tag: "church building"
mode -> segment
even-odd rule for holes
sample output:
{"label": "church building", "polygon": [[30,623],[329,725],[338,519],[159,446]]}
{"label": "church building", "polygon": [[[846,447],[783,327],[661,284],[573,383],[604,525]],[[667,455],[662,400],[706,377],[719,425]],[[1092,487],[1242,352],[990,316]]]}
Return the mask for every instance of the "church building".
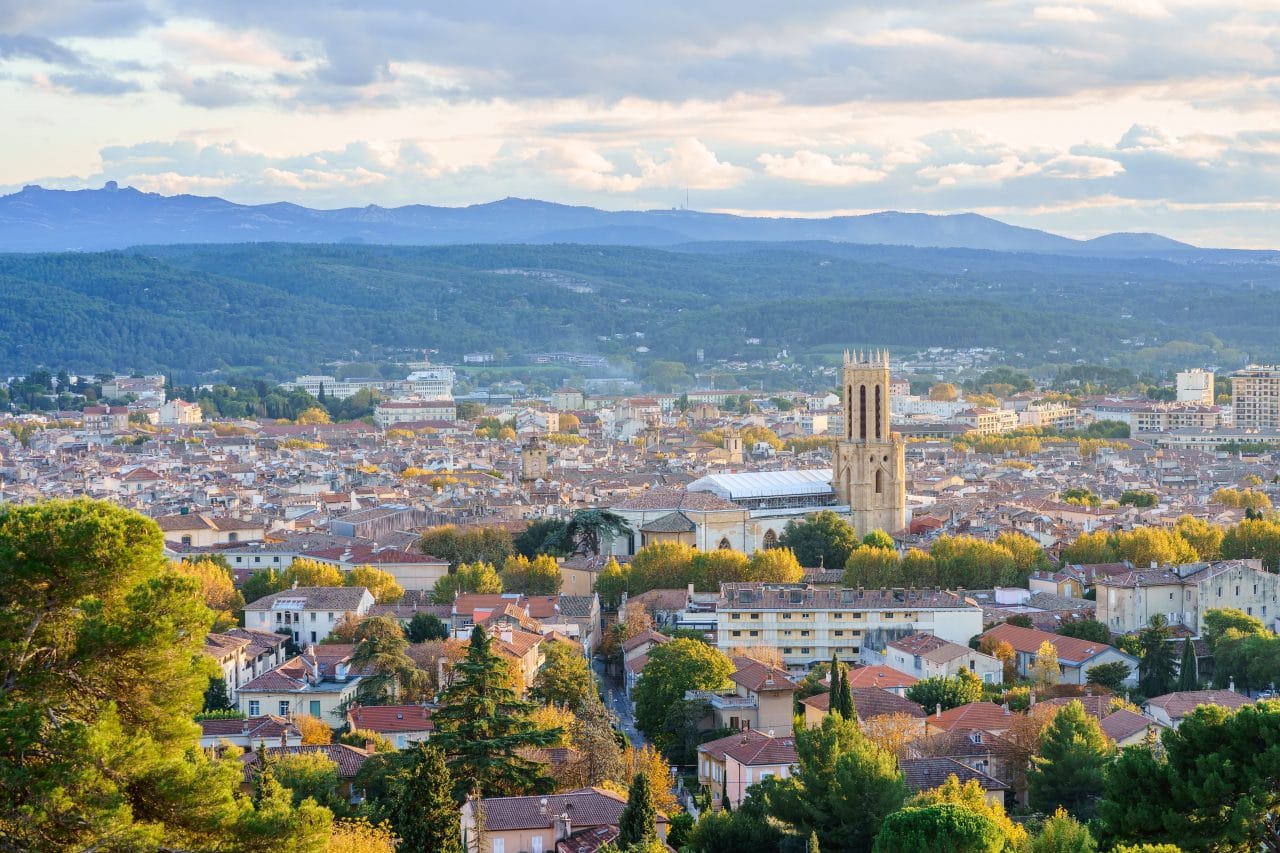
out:
{"label": "church building", "polygon": [[826,509],[845,516],[861,536],[877,528],[893,534],[907,527],[904,440],[890,429],[890,369],[888,352],[845,354],[842,381],[843,416],[832,468],[714,474],[696,480],[685,489],[665,488],[649,490],[610,507],[630,523],[632,535],[612,542],[612,554],[629,557],[642,547],[662,541],[680,541],[703,550],[726,547],[749,552],[775,546],[787,522]]}

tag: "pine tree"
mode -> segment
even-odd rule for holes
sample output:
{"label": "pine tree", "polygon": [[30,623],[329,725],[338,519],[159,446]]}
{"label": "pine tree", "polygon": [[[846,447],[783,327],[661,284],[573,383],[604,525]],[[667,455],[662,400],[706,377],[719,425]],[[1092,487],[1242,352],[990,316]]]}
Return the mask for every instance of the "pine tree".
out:
{"label": "pine tree", "polygon": [[209,685],[204,694],[203,710],[207,712],[212,711],[228,711],[235,710],[235,706],[231,703],[228,693],[225,678],[221,677],[210,678]]}
{"label": "pine tree", "polygon": [[400,781],[393,796],[391,811],[392,824],[401,841],[401,849],[429,851],[436,853],[462,853],[459,808],[453,797],[453,781],[440,750],[421,741],[413,748],[407,774]]}
{"label": "pine tree", "polygon": [[1092,817],[1096,809],[1096,801],[1104,788],[1104,770],[1114,751],[1114,746],[1102,731],[1096,719],[1087,715],[1080,701],[1072,701],[1054,717],[1053,722],[1046,728],[1038,755],[1032,757],[1032,766],[1027,775],[1029,805],[1038,811],[1050,813],[1060,807],[1080,818]]}
{"label": "pine tree", "polygon": [[1171,691],[1176,683],[1174,673],[1175,663],[1168,644],[1169,632],[1167,620],[1158,614],[1151,618],[1149,626],[1140,632],[1139,641],[1142,652],[1139,664],[1139,689],[1148,697],[1163,695]]}
{"label": "pine tree", "polygon": [[453,665],[454,681],[439,697],[440,705],[432,717],[438,731],[432,742],[448,755],[448,766],[455,780],[455,795],[460,799],[465,791],[478,787],[483,796],[502,796],[549,792],[554,785],[543,764],[521,757],[516,751],[525,747],[544,747],[553,745],[561,735],[560,729],[542,730],[529,718],[536,705],[520,699],[510,685],[507,664],[492,651],[490,637],[481,626],[475,626],[466,657]]}
{"label": "pine tree", "polygon": [[656,839],[656,812],[648,777],[644,772],[636,774],[630,787],[628,801],[619,819],[618,846],[624,850],[634,847],[643,849]]}
{"label": "pine tree", "polygon": [[1198,687],[1197,660],[1192,640],[1189,636],[1185,638],[1178,679],[1178,691],[1195,691]]}

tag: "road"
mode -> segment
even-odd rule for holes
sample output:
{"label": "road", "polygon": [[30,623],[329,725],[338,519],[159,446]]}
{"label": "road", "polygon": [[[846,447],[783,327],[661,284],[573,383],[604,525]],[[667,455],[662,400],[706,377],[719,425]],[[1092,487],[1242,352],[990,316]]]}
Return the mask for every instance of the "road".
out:
{"label": "road", "polygon": [[621,680],[609,677],[605,672],[604,661],[599,658],[594,658],[591,665],[602,683],[606,704],[617,717],[618,727],[635,747],[643,746],[648,742],[635,727],[635,722],[630,703],[627,699]]}

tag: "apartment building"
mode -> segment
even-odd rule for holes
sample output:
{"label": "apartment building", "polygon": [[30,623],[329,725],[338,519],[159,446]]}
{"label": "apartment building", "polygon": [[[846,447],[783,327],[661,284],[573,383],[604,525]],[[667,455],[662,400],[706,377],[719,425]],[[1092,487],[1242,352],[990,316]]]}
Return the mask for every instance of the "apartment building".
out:
{"label": "apartment building", "polygon": [[1176,401],[1184,403],[1195,403],[1208,406],[1214,405],[1215,373],[1196,368],[1191,370],[1178,372],[1176,376]]}
{"label": "apartment building", "polygon": [[1019,425],[1019,413],[1015,411],[1006,409],[994,409],[982,407],[976,407],[962,411],[955,416],[956,421],[970,426],[975,431],[983,435],[996,435],[1017,429]]}
{"label": "apartment building", "polygon": [[244,610],[246,627],[262,631],[288,631],[298,645],[321,643],[325,640],[347,611],[361,617],[367,614],[375,599],[365,587],[299,587],[278,592],[247,604]]}
{"label": "apartment building", "polygon": [[819,662],[829,661],[833,654],[847,662],[856,662],[864,646],[882,650],[892,640],[925,630],[955,644],[965,644],[982,630],[982,609],[955,592],[933,589],[828,589],[805,584],[722,583],[716,614],[718,647],[725,652],[735,648],[769,647],[777,649],[790,670],[804,670]]}
{"label": "apartment building", "polygon": [[1098,579],[1096,617],[1114,633],[1127,633],[1143,629],[1154,615],[1163,615],[1171,625],[1185,625],[1197,635],[1203,631],[1203,616],[1209,609],[1234,608],[1260,619],[1273,630],[1280,605],[1280,576],[1266,571],[1259,560],[1229,560],[1212,563],[1196,563],[1150,568]]}
{"label": "apartment building", "polygon": [[456,403],[451,399],[405,399],[381,403],[375,408],[374,415],[375,425],[384,428],[391,427],[397,424],[430,421],[451,421],[456,419]]}
{"label": "apartment building", "polygon": [[1024,426],[1068,430],[1075,429],[1078,414],[1076,409],[1061,403],[1032,403],[1019,412],[1019,425]]}
{"label": "apartment building", "polygon": [[1232,387],[1234,426],[1238,429],[1280,429],[1280,367],[1251,365],[1232,375]]}

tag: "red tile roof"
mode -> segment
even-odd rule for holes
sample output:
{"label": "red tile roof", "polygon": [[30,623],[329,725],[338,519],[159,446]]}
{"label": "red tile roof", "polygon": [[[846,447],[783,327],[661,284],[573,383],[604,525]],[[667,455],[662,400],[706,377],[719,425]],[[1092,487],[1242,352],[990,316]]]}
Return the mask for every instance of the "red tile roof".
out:
{"label": "red tile roof", "polygon": [[350,709],[348,716],[352,728],[386,733],[434,731],[434,724],[431,719],[431,709],[420,705],[356,706]]}
{"label": "red tile roof", "polygon": [[[881,688],[850,688],[857,716],[862,720],[890,714],[904,714],[917,718],[923,718],[927,715],[920,705]],[[829,692],[823,692],[801,700],[802,704],[812,707],[824,713],[829,712],[830,698]]]}
{"label": "red tile roof", "polygon": [[[332,759],[337,766],[339,778],[350,779],[356,775],[371,753],[365,750],[338,743],[318,745],[306,745],[282,747],[276,746],[267,748],[268,757],[279,757],[286,754],[323,754]],[[252,778],[252,770],[258,760],[257,753],[252,751],[241,756],[246,781]]]}
{"label": "red tile roof", "polygon": [[735,683],[753,692],[793,692],[797,686],[786,670],[771,666],[744,656],[736,656],[732,659],[736,668],[730,677]]}
{"label": "red tile roof", "polygon": [[[626,804],[626,797],[600,788],[584,788],[559,794],[486,798],[484,802],[485,823],[488,830],[494,832],[550,827],[555,817],[561,814],[568,814],[572,826],[585,828],[606,825],[616,825]],[[666,816],[659,812],[658,822],[666,822]]]}
{"label": "red tile roof", "polygon": [[978,702],[959,706],[927,717],[927,723],[931,726],[942,729],[950,729],[960,727],[995,732],[1007,731],[1015,717],[1006,708],[991,702]]}
{"label": "red tile roof", "polygon": [[1056,648],[1059,662],[1074,665],[1080,665],[1114,648],[1108,644],[1087,640],[1006,624],[1001,624],[985,632],[981,636],[1009,642],[1017,652],[1035,655],[1043,642],[1049,642]]}
{"label": "red tile roof", "polygon": [[873,665],[848,670],[848,677],[851,688],[869,687],[878,687],[884,689],[900,688],[904,689],[917,683],[918,679],[883,665]]}

